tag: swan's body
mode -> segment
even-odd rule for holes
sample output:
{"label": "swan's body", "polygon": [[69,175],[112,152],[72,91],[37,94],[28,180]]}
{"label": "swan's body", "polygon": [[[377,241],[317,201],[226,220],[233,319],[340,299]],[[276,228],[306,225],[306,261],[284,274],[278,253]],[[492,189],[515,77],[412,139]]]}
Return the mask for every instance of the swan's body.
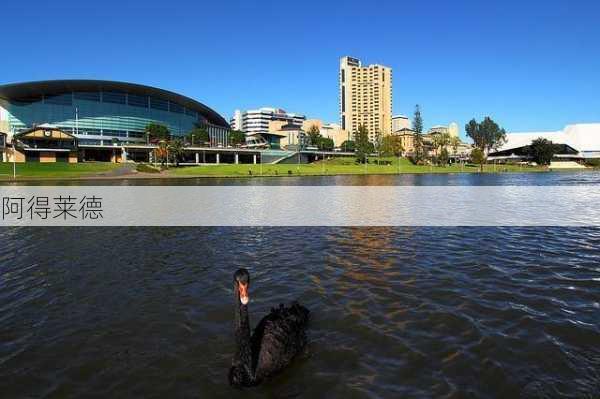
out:
{"label": "swan's body", "polygon": [[238,386],[252,386],[277,373],[290,364],[293,358],[303,350],[306,344],[306,337],[305,330],[308,322],[309,310],[295,302],[289,307],[280,306],[274,309],[259,322],[251,337],[248,310],[248,300],[249,273],[244,269],[239,269],[234,276],[235,318],[235,327],[236,349],[229,375],[230,384]]}

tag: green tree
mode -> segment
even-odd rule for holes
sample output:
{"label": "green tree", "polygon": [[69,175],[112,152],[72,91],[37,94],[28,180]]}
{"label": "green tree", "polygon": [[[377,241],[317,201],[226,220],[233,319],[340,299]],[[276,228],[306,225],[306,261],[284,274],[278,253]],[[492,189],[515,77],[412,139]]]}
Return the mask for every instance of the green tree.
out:
{"label": "green tree", "polygon": [[506,132],[495,122],[489,117],[485,117],[483,121],[479,123],[473,118],[465,127],[466,133],[474,142],[475,146],[481,149],[486,154],[490,151],[499,147],[506,141]]}
{"label": "green tree", "polygon": [[537,164],[542,166],[546,166],[550,165],[553,157],[557,151],[556,145],[552,143],[552,141],[540,137],[540,138],[533,140],[530,146],[529,145],[528,153],[531,157]]}
{"label": "green tree", "polygon": [[355,141],[349,140],[347,140],[343,142],[340,147],[343,151],[348,152],[354,152],[356,148],[356,146]]}
{"label": "green tree", "polygon": [[374,146],[369,140],[368,130],[365,126],[361,124],[355,134],[356,152],[355,151],[356,157],[358,162],[362,163],[366,163],[368,155],[373,152]]}
{"label": "green tree", "polygon": [[197,126],[187,135],[189,142],[195,146],[202,145],[206,143],[210,142],[209,134],[205,127]]}
{"label": "green tree", "polygon": [[245,144],[246,140],[246,136],[244,132],[236,130],[231,130],[229,133],[229,143],[234,146],[239,145]]}
{"label": "green tree", "polygon": [[381,151],[383,137],[380,131],[378,130],[375,131],[374,139],[373,143],[375,151],[378,153]]}
{"label": "green tree", "polygon": [[396,156],[401,156],[403,149],[401,143],[400,137],[392,135],[387,136],[383,137],[382,142],[380,149],[380,155],[385,157]]}
{"label": "green tree", "polygon": [[333,150],[334,146],[334,142],[333,139],[325,137],[319,137],[318,142],[318,147],[320,150],[329,151]]}
{"label": "green tree", "polygon": [[180,138],[176,138],[167,143],[168,154],[169,158],[174,162],[177,167],[179,166],[179,162],[183,159],[184,151],[184,147],[183,142]]}
{"label": "green tree", "polygon": [[456,158],[458,151],[458,147],[461,143],[461,142],[459,138],[460,137],[452,136],[451,135],[449,144],[452,148],[453,150],[453,154]]}
{"label": "green tree", "polygon": [[499,147],[506,141],[506,131],[489,117],[485,117],[483,121],[479,123],[473,118],[465,127],[466,133],[473,141],[475,146],[484,154],[480,164],[480,169],[483,170],[483,164],[487,155],[490,151]]}
{"label": "green tree", "polygon": [[318,145],[319,140],[321,136],[320,133],[319,127],[317,125],[313,124],[309,129],[307,132],[310,142],[313,145]]}
{"label": "green tree", "polygon": [[421,113],[420,108],[421,107],[417,104],[415,107],[415,109],[413,121],[413,130],[417,133],[422,134],[423,130],[423,122]]}
{"label": "green tree", "polygon": [[419,105],[418,104],[415,106],[415,110],[413,120],[413,130],[415,135],[414,140],[414,149],[415,147],[414,156],[414,160],[416,164],[422,163],[425,158],[425,151],[423,143],[423,121]]}
{"label": "green tree", "polygon": [[170,133],[167,127],[163,125],[158,123],[152,122],[146,126],[145,131],[149,136],[150,140],[168,140],[170,137]]}
{"label": "green tree", "polygon": [[[448,162],[449,158],[447,147],[451,142],[451,137],[449,133],[440,133],[434,135],[433,141],[433,145],[436,151],[437,158],[438,164],[445,166]],[[442,153],[446,153],[444,157],[441,157]]]}
{"label": "green tree", "polygon": [[449,155],[448,151],[446,147],[443,147],[439,153],[437,160],[439,165],[446,167],[449,161]]}
{"label": "green tree", "polygon": [[483,164],[485,161],[485,155],[483,151],[479,148],[475,148],[471,151],[470,158],[472,163],[480,165],[480,171],[483,172]]}

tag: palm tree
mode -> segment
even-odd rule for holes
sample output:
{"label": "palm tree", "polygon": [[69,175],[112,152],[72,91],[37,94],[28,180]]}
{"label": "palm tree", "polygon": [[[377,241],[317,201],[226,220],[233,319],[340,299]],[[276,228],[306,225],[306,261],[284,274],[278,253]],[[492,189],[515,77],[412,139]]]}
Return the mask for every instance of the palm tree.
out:
{"label": "palm tree", "polygon": [[449,133],[445,132],[445,133],[436,134],[433,140],[433,144],[436,152],[437,157],[445,151],[447,153],[446,147],[451,143],[452,138]]}
{"label": "palm tree", "polygon": [[155,153],[156,159],[160,160],[162,166],[165,166],[165,163],[168,162],[168,142],[165,140],[160,140],[158,144],[158,146],[155,150]]}
{"label": "palm tree", "polygon": [[461,142],[459,138],[460,137],[452,136],[450,139],[450,143],[449,143],[453,150],[454,155],[456,155],[458,150],[458,146],[459,146]]}
{"label": "palm tree", "polygon": [[176,166],[177,167],[179,166],[179,162],[183,157],[184,151],[184,147],[183,143],[181,139],[177,138],[172,140],[168,143],[168,150],[170,154],[169,154],[173,159]]}
{"label": "palm tree", "polygon": [[455,158],[455,162],[458,157],[458,147],[461,143],[460,139],[456,136],[452,136],[450,139],[450,146],[452,147],[453,151],[453,155]]}

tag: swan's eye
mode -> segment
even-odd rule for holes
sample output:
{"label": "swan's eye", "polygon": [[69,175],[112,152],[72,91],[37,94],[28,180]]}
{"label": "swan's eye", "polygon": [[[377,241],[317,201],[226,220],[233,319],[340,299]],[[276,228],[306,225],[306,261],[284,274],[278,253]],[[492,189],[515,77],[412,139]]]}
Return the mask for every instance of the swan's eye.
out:
{"label": "swan's eye", "polygon": [[247,305],[249,301],[248,288],[248,284],[238,283],[239,294],[240,300],[242,304]]}

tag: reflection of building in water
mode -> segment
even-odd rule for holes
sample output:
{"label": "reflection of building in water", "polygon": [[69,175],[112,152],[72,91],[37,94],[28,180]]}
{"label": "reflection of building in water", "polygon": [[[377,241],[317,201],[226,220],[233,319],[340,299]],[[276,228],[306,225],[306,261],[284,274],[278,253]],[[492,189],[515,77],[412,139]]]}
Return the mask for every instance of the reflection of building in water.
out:
{"label": "reflection of building in water", "polygon": [[[399,287],[413,285],[416,280],[415,273],[415,249],[412,244],[414,240],[415,228],[409,227],[351,227],[336,229],[328,229],[329,234],[326,235],[329,263],[340,269],[333,272],[328,279],[315,282],[325,294],[332,285],[338,294],[333,300],[341,303],[348,314],[358,318],[367,318],[378,317],[387,329],[398,328],[403,319],[401,315],[403,309],[411,308],[411,303],[404,303],[399,295],[392,295],[384,301],[379,300],[381,292],[393,292],[401,294]],[[375,307],[370,305],[376,303]]]}

